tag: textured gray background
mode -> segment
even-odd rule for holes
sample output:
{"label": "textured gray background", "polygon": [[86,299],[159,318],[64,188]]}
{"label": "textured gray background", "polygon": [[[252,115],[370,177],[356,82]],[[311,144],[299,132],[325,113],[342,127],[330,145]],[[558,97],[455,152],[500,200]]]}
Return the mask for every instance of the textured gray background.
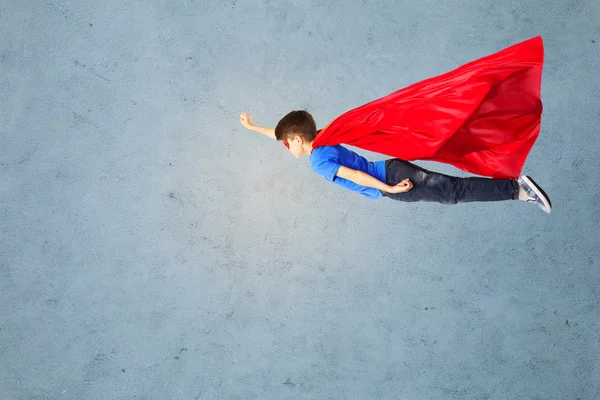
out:
{"label": "textured gray background", "polygon": [[[0,399],[600,399],[599,180],[600,2],[543,0],[496,2],[492,0],[364,1],[49,1],[0,0]],[[432,76],[539,34],[545,39],[546,59],[543,81],[544,128],[524,168],[548,191],[555,207],[552,216],[521,202],[448,206],[372,201],[314,177],[306,159],[296,160],[279,144],[240,127],[239,112],[250,112],[256,124],[271,126],[290,109],[308,108],[322,126],[340,113],[419,80]],[[420,163],[436,170],[466,175],[446,165]],[[374,161],[385,157],[363,152]]]}

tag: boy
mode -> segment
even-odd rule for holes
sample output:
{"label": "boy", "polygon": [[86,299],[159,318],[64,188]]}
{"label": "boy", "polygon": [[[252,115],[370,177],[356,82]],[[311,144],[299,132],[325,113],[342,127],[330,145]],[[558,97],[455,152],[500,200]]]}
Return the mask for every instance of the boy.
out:
{"label": "boy", "polygon": [[313,148],[313,142],[318,133],[314,119],[311,114],[305,111],[292,111],[279,121],[275,129],[256,126],[252,123],[251,116],[243,112],[239,117],[244,128],[258,132],[276,140],[287,143],[290,151],[296,158],[308,155],[313,170],[327,180],[372,199],[388,197],[394,200],[410,202],[423,201],[437,202],[447,204],[481,201],[520,200],[534,204],[549,214],[551,210],[550,200],[539,186],[529,176],[521,176],[518,180],[510,179],[495,179],[478,177],[460,178],[432,172],[406,161],[397,158],[374,162],[370,162],[358,154],[339,145]]}

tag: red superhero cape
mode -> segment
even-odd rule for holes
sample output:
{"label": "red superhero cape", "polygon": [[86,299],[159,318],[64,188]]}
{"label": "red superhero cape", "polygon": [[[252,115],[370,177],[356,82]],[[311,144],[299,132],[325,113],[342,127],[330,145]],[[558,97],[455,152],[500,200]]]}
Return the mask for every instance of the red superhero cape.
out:
{"label": "red superhero cape", "polygon": [[443,162],[472,173],[497,178],[518,178],[528,153],[539,135],[542,110],[540,93],[544,51],[542,38],[538,36],[461,66],[450,72],[419,82],[342,114],[320,131],[313,143],[313,148],[341,144],[345,144],[406,160],[425,160]]}

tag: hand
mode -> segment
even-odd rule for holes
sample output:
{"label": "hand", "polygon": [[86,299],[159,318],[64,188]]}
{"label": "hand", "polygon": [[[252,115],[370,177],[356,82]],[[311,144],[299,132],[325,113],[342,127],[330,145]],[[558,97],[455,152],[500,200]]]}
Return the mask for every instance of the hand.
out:
{"label": "hand", "polygon": [[245,128],[249,129],[253,126],[251,117],[249,114],[245,113],[241,113],[240,116],[240,120],[242,124]]}
{"label": "hand", "polygon": [[396,185],[390,187],[389,193],[393,193],[394,194],[407,192],[413,188],[413,185],[411,181],[407,178],[402,181]]}

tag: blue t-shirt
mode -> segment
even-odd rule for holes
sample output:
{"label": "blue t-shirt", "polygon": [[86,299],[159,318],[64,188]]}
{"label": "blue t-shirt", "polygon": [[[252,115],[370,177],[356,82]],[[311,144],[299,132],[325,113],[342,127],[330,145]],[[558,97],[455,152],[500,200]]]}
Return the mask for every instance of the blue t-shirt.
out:
{"label": "blue t-shirt", "polygon": [[342,165],[349,168],[362,171],[386,183],[386,174],[385,161],[369,162],[368,160],[354,152],[345,148],[340,145],[335,146],[326,146],[314,148],[309,159],[313,171],[322,176],[327,180],[337,184],[347,189],[357,192],[366,197],[373,199],[378,199],[383,195],[378,189],[359,185],[349,180],[334,175]]}

